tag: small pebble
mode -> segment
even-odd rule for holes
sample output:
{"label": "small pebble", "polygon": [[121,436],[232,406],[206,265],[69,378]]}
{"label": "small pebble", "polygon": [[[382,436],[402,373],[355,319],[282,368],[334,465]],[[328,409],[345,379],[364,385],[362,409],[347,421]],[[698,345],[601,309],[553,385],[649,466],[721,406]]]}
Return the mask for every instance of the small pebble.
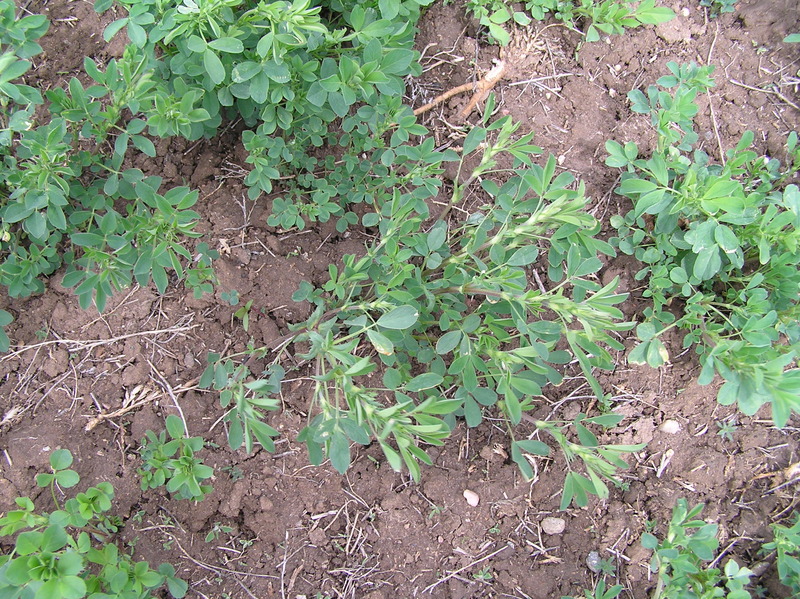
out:
{"label": "small pebble", "polygon": [[666,420],[660,425],[659,429],[663,432],[670,434],[677,434],[681,429],[681,425],[677,421],[669,419],[671,420]]}
{"label": "small pebble", "polygon": [[563,533],[567,524],[564,519],[555,517],[547,517],[542,520],[541,525],[543,531],[549,535],[555,535]]}
{"label": "small pebble", "polygon": [[462,493],[465,499],[470,506],[475,507],[479,504],[480,498],[478,494],[468,489]]}
{"label": "small pebble", "polygon": [[587,556],[586,561],[586,565],[592,572],[597,573],[601,570],[600,566],[601,560],[599,553],[596,551],[591,551]]}

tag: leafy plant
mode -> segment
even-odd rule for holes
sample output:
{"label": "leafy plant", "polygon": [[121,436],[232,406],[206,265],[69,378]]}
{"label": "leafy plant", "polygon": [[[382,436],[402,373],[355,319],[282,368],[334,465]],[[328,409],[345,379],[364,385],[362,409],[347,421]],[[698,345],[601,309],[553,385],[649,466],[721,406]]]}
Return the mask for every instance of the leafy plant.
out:
{"label": "leafy plant", "polygon": [[753,572],[747,568],[741,567],[731,558],[721,572],[718,568],[705,567],[703,563],[713,561],[719,545],[717,538],[718,525],[696,519],[705,507],[701,504],[689,509],[685,499],[678,499],[665,538],[661,541],[652,533],[644,533],[641,544],[654,552],[651,561],[651,571],[657,574],[657,584],[650,599],[674,598],[689,599],[709,599],[722,596],[727,599],[750,599],[751,595],[745,588]]}
{"label": "leafy plant", "polygon": [[700,0],[700,7],[709,8],[710,15],[713,17],[723,13],[730,13],[735,11],[735,5],[740,0]]}
{"label": "leafy plant", "polygon": [[544,20],[549,14],[571,28],[583,33],[587,42],[599,41],[601,33],[612,35],[622,34],[626,29],[649,24],[654,25],[668,21],[675,17],[675,13],[669,8],[656,6],[655,0],[645,0],[637,3],[632,0],[526,0],[525,5],[534,20]]}
{"label": "leafy plant", "polygon": [[[327,456],[338,471],[344,472],[350,464],[350,444],[377,441],[394,470],[407,468],[416,479],[420,476],[419,462],[431,463],[421,444],[441,445],[461,416],[470,427],[481,423],[484,409],[495,408],[506,422],[512,442],[512,456],[527,477],[533,473],[524,453],[546,455],[550,448],[540,440],[515,438],[514,428],[526,417],[555,440],[569,458],[584,462],[588,478],[570,470],[563,504],[587,502],[586,493],[608,493],[601,479],[612,479],[616,468],[624,466],[618,455],[640,446],[600,446],[587,425],[614,426],[620,419],[614,415],[563,423],[536,422],[524,413],[534,409],[545,385],[561,383],[562,375],[553,367],[576,359],[598,395],[604,392],[590,371],[614,366],[608,347],[622,349],[612,332],[629,328],[616,306],[626,296],[614,293],[616,279],[602,287],[593,278],[601,266],[597,253],[614,253],[609,245],[595,237],[600,224],[584,210],[587,198],[569,173],[556,174],[556,160],[551,155],[541,167],[530,158],[538,152],[529,135],[515,137],[517,126],[505,117],[487,127],[474,128],[466,137],[461,158],[450,151],[438,156],[426,141],[421,149],[433,161],[462,160],[474,154],[477,163],[453,189],[445,212],[430,224],[426,199],[437,192],[439,180],[420,180],[406,188],[391,188],[391,200],[379,206],[372,221],[381,235],[363,257],[344,256],[343,267],[329,266],[330,279],[320,290],[304,282],[292,299],[311,302],[316,310],[280,345],[270,378],[244,383],[249,371],[213,356],[200,384],[224,390],[223,406],[238,396],[237,407],[228,414],[232,421],[243,418],[247,425],[231,429],[231,447],[239,447],[246,426],[253,427],[261,415],[246,416],[254,402],[246,396],[251,391],[279,392],[283,369],[275,370],[288,344],[293,343],[301,358],[312,363],[314,384],[307,426],[299,434],[315,464]],[[445,218],[479,180],[485,199],[461,221]],[[541,255],[554,286],[549,289],[530,286],[527,270]],[[497,166],[501,153],[515,161],[516,169],[505,173],[502,186],[492,181],[504,171]],[[381,385],[369,385],[365,376],[378,369],[378,360],[384,369]],[[580,442],[568,439],[566,426],[575,426]],[[277,400],[262,399],[259,407],[277,408]],[[253,349],[253,357],[262,357],[274,348]]]}
{"label": "leafy plant", "polygon": [[[147,431],[140,450],[143,466],[137,471],[141,477],[141,489],[146,490],[166,485],[167,490],[182,499],[201,500],[214,489],[211,485],[202,485],[203,481],[212,477],[214,469],[203,464],[202,459],[196,457],[195,453],[203,449],[204,443],[202,437],[189,437],[185,430],[183,421],[177,415],[169,415],[166,420],[166,430],[157,435],[152,431]],[[165,439],[168,433],[170,440]]]}
{"label": "leafy plant", "polygon": [[[335,215],[340,232],[358,219],[347,205],[373,201],[373,195],[382,193],[385,177],[401,180],[412,174],[399,174],[406,159],[395,162],[396,149],[408,141],[409,135],[425,133],[401,101],[405,76],[421,72],[413,49],[414,26],[427,0],[374,0],[353,4],[335,1],[324,6],[305,0],[251,4],[238,0],[183,2],[175,0],[121,0],[129,14],[106,28],[107,40],[125,27],[134,44],[150,52],[155,48],[162,57],[157,71],[173,95],[155,106],[147,122],[152,134],[163,135],[179,133],[191,139],[215,133],[224,116],[241,117],[249,128],[241,136],[253,169],[245,178],[251,200],[276,191],[274,181],[282,179],[280,194],[273,199],[270,225],[286,229],[304,227],[307,220],[325,222]],[[322,160],[312,155],[323,145],[337,149]],[[97,0],[96,10],[109,9],[111,0]],[[186,122],[175,121],[185,114],[194,116]]]}
{"label": "leafy plant", "polygon": [[110,483],[103,482],[67,500],[61,509],[55,490],[75,487],[80,481],[79,475],[69,468],[74,459],[68,450],[60,449],[50,455],[51,472],[37,475],[36,482],[39,487],[49,487],[56,507],[52,513],[40,512],[29,498],[17,498],[15,502],[19,509],[11,511],[0,518],[0,537],[15,536],[13,549],[7,554],[0,556],[0,596],[39,599],[80,599],[84,597],[128,597],[132,599],[147,599],[152,592],[166,584],[171,596],[179,599],[185,596],[188,585],[176,575],[174,567],[166,563],[153,570],[145,561],[135,562],[128,554],[120,552],[112,540],[120,525],[120,519],[108,514],[112,507],[114,492]]}
{"label": "leafy plant", "polygon": [[119,59],[110,60],[104,71],[88,57],[84,62],[89,87],[73,76],[67,86],[46,91],[47,107],[40,92],[18,82],[30,65],[26,59],[42,51],[34,41],[48,29],[46,17],[34,14],[17,20],[14,2],[0,0],[0,105],[0,242],[0,281],[14,298],[44,291],[42,279],[66,263],[65,286],[74,286],[84,308],[93,302],[101,311],[111,293],[135,281],[144,285],[152,279],[162,293],[168,284],[168,270],[197,289],[207,290],[210,275],[204,255],[197,270],[192,265],[195,257],[182,243],[198,234],[193,231],[198,215],[190,209],[197,200],[197,193],[181,187],[159,194],[162,179],[145,176],[139,169],[121,169],[130,146],[149,156],[155,156],[155,144],[142,133],[148,124],[140,117],[168,98],[169,92],[153,78],[154,56],[131,44]]}
{"label": "leafy plant", "polygon": [[632,199],[634,208],[624,216],[613,216],[611,222],[620,235],[611,242],[624,253],[633,255],[645,265],[634,278],[648,282],[644,295],[653,301],[636,330],[640,343],[629,355],[629,361],[658,367],[670,359],[660,337],[673,327],[685,331],[683,345],[698,352],[703,368],[698,382],[709,384],[717,372],[725,381],[718,394],[718,401],[726,406],[737,402],[740,410],[751,416],[764,404],[771,404],[774,422],[784,427],[792,411],[800,412],[800,371],[794,365],[800,334],[798,299],[800,253],[797,230],[800,219],[800,192],[795,184],[785,185],[800,168],[800,147],[796,133],[790,133],[786,146],[789,162],[783,169],[777,159],[766,158],[749,149],[755,136],[747,131],[735,149],[728,151],[722,164],[715,164],[704,151],[690,151],[697,138],[691,121],[696,112],[695,95],[712,84],[708,68],[670,63],[671,75],[659,79],[658,86],[674,90],[670,93],[651,85],[645,94],[637,90],[629,94],[635,111],[650,114],[658,136],[657,148],[649,159],[639,158],[639,148],[633,143],[607,142],[607,165],[625,169],[617,193]]}
{"label": "leafy plant", "polygon": [[762,549],[764,553],[776,552],[776,556],[778,575],[781,583],[792,591],[792,597],[800,596],[800,516],[796,512],[793,516],[794,523],[791,527],[775,524],[771,525],[774,536],[774,540],[763,545]]}
{"label": "leafy plant", "polygon": [[604,580],[599,579],[593,590],[585,589],[583,598],[563,597],[561,599],[614,599],[619,596],[624,587],[621,585],[615,585],[607,587]]}

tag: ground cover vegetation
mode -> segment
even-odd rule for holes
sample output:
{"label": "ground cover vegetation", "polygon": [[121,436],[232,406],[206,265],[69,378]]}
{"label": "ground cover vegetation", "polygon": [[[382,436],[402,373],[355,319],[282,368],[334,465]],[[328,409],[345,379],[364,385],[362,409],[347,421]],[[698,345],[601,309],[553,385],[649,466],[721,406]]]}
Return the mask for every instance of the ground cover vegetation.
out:
{"label": "ground cover vegetation", "polygon": [[[532,459],[559,448],[568,464],[559,507],[586,506],[590,496],[609,497],[608,483],[622,486],[623,455],[642,450],[643,444],[602,444],[595,432],[622,422],[593,372],[613,368],[623,347],[619,333],[634,329],[640,342],[627,359],[658,368],[670,358],[660,336],[674,328],[685,330],[684,347],[694,349],[702,363],[701,384],[723,377],[717,401],[751,415],[767,403],[781,428],[800,410],[800,372],[797,368],[800,190],[788,182],[800,168],[797,134],[786,139],[787,164],[755,154],[751,132],[717,164],[699,149],[693,126],[697,95],[714,86],[711,68],[673,64],[657,84],[629,93],[632,111],[650,115],[658,143],[648,159],[633,142],[607,141],[608,165],[623,170],[617,193],[633,202],[631,212],[611,218],[618,235],[605,242],[599,221],[588,212],[584,185],[538,148],[510,117],[493,118],[495,98],[490,97],[481,124],[468,130],[459,152],[439,149],[402,99],[404,77],[420,74],[413,29],[425,2],[388,0],[363,4],[221,0],[97,1],[97,12],[123,9],[103,34],[108,41],[124,29],[130,41],[121,57],[102,67],[86,57],[84,85],[79,78],[44,93],[21,82],[49,24],[43,16],[18,17],[13,2],[0,1],[0,191],[3,197],[0,279],[14,298],[42,292],[45,278],[65,266],[64,286],[74,287],[82,306],[103,309],[112,293],[135,282],[164,291],[173,279],[201,293],[213,290],[215,252],[205,243],[195,243],[198,192],[183,186],[162,190],[162,179],[127,166],[132,152],[155,156],[153,137],[211,138],[226,123],[240,118],[250,171],[244,179],[251,199],[278,192],[268,223],[286,230],[335,219],[338,232],[358,224],[377,233],[364,255],[347,255],[320,288],[304,281],[292,299],[312,304],[312,315],[278,343],[231,355],[212,354],[198,385],[219,391],[231,449],[273,451],[279,432],[266,422],[266,412],[277,410],[290,350],[315,381],[301,436],[313,464],[327,459],[342,474],[351,466],[351,445],[378,444],[391,468],[424,477],[420,464],[432,464],[425,447],[442,445],[460,419],[475,428],[490,414],[509,434],[511,457],[526,480],[534,477]],[[145,596],[164,584],[179,598],[187,589],[168,564],[153,572],[145,562],[135,564],[110,541],[120,524],[108,515],[114,490],[103,482],[61,505],[55,490],[78,484],[69,451],[51,456],[52,471],[36,480],[50,489],[56,512],[40,515],[28,498],[1,520],[3,535],[16,535],[15,548],[0,564],[0,583],[18,597]],[[680,500],[665,539],[644,537],[659,582],[654,597],[746,597],[750,571],[730,559],[722,570],[701,565],[716,559],[716,529]],[[635,26],[665,22],[675,14],[653,3],[532,1],[513,14],[503,3],[469,2],[468,6],[498,44],[509,43],[503,24],[551,16],[583,32],[588,43]],[[177,416],[169,416],[165,433],[148,432],[141,446],[142,489],[164,487],[178,498],[201,500],[213,471],[194,455],[204,447]],[[576,363],[596,397],[602,413],[562,421],[531,418],[545,387],[562,383],[562,366]],[[650,302],[643,323],[627,322],[619,308],[627,294],[617,292],[618,278],[599,284],[603,259],[619,252],[636,257]],[[797,589],[797,527],[774,526],[773,550],[784,585]],[[483,198],[478,206],[457,218],[451,213],[469,195]],[[623,587],[601,584],[586,596],[615,598]],[[459,173],[448,190],[440,176],[448,163]],[[529,281],[532,264],[544,264],[548,279]],[[431,199],[445,197],[442,210],[432,215]],[[10,323],[10,315],[0,310],[0,326]],[[0,332],[0,349],[10,343]]]}

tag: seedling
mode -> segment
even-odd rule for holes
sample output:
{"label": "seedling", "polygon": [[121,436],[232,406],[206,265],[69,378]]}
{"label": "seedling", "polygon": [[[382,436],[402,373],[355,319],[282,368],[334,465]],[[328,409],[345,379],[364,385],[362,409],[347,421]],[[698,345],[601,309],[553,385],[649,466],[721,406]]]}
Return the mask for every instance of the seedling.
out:
{"label": "seedling", "polygon": [[633,255],[645,265],[634,278],[648,282],[644,296],[653,300],[636,330],[640,343],[629,355],[630,362],[660,367],[670,358],[660,336],[674,327],[684,331],[683,347],[695,349],[703,366],[699,384],[709,384],[718,373],[724,380],[717,397],[722,405],[737,403],[740,411],[752,416],[762,405],[770,403],[775,424],[785,426],[792,412],[800,412],[800,370],[793,366],[800,344],[800,307],[797,290],[800,285],[800,255],[797,251],[800,220],[800,189],[789,181],[800,168],[800,145],[793,131],[786,140],[788,162],[785,167],[750,150],[755,135],[747,131],[723,164],[715,164],[703,151],[690,152],[697,138],[691,121],[698,110],[693,98],[713,85],[709,67],[668,63],[670,73],[644,92],[635,90],[629,94],[634,111],[649,114],[658,135],[657,151],[648,159],[640,158],[636,144],[607,141],[608,165],[625,169],[617,192],[631,199],[635,206],[628,214],[610,219],[620,235],[611,242],[624,253]]}
{"label": "seedling", "polygon": [[560,599],[614,599],[619,596],[619,595],[624,588],[622,585],[614,585],[608,588],[604,580],[599,579],[593,590],[585,589],[583,597],[563,597]]}
{"label": "seedling", "polygon": [[678,597],[726,597],[730,599],[750,599],[750,593],[744,589],[753,573],[748,568],[740,567],[733,559],[729,560],[721,572],[718,568],[706,567],[703,563],[713,561],[719,545],[717,538],[718,525],[695,519],[705,507],[701,504],[690,509],[685,499],[678,499],[665,538],[661,541],[652,533],[645,533],[642,537],[642,546],[653,551],[650,570],[657,575],[657,584],[650,599]]}
{"label": "seedling", "polygon": [[[202,460],[196,457],[195,453],[203,449],[204,443],[202,437],[189,437],[185,434],[184,423],[178,416],[169,415],[166,420],[166,430],[157,435],[152,431],[147,431],[140,450],[143,465],[138,471],[142,479],[141,486],[143,490],[155,488],[166,485],[166,490],[183,499],[201,500],[214,489],[211,485],[202,485],[202,481],[212,477],[214,469],[203,464]],[[171,440],[166,439],[167,433]]]}
{"label": "seedling", "polygon": [[716,424],[719,429],[717,433],[720,437],[727,441],[733,441],[733,434],[738,430],[738,424],[735,417],[716,422]]}
{"label": "seedling", "polygon": [[211,529],[205,538],[205,542],[209,543],[212,541],[218,540],[221,534],[230,534],[233,530],[233,528],[229,526],[223,525],[219,522],[214,522]]}
{"label": "seedling", "polygon": [[108,513],[113,506],[114,490],[110,483],[102,482],[67,500],[62,507],[55,492],[57,488],[71,488],[80,482],[79,474],[69,468],[73,460],[70,451],[61,448],[50,455],[51,472],[36,475],[37,486],[50,488],[57,510],[49,514],[38,510],[29,498],[17,498],[15,502],[19,509],[11,511],[0,519],[0,537],[16,536],[13,548],[8,554],[0,556],[0,595],[7,597],[22,597],[78,599],[85,597],[111,596],[144,599],[166,583],[171,596],[177,599],[184,597],[188,588],[188,584],[177,576],[174,567],[166,563],[153,571],[147,562],[134,562],[131,556],[120,551],[112,541],[122,523],[120,519]]}

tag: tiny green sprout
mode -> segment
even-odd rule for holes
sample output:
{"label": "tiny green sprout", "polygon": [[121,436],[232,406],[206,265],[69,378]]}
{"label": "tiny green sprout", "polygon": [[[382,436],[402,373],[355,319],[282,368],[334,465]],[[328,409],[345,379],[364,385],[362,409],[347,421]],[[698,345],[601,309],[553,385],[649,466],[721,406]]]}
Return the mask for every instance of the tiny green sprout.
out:
{"label": "tiny green sprout", "polygon": [[442,506],[432,505],[432,506],[428,515],[428,519],[431,520],[437,517],[442,514],[445,508]]}
{"label": "tiny green sprout", "polygon": [[489,566],[485,566],[487,567],[482,568],[477,572],[473,574],[473,578],[477,581],[486,583],[490,583],[493,581],[494,577]]}
{"label": "tiny green sprout", "polygon": [[717,435],[727,441],[733,441],[734,439],[733,435],[738,429],[737,419],[733,417],[720,421],[716,421],[716,425],[719,429]]}
{"label": "tiny green sprout", "polygon": [[238,305],[240,298],[239,291],[235,290],[225,291],[220,293],[220,296],[223,301],[227,302],[230,306],[234,306]]}
{"label": "tiny green sprout", "polygon": [[231,526],[223,525],[219,522],[214,522],[211,529],[205,538],[205,542],[209,543],[218,539],[221,534],[229,534],[234,530]]}
{"label": "tiny green sprout", "polygon": [[55,505],[59,506],[55,491],[56,486],[63,488],[71,488],[78,484],[80,477],[74,470],[69,469],[73,462],[73,457],[70,451],[66,449],[59,449],[52,452],[50,456],[49,461],[52,473],[41,473],[36,476],[36,484],[40,487],[49,487],[54,501]]}
{"label": "tiny green sprout", "polygon": [[253,304],[253,300],[249,300],[246,304],[235,311],[232,318],[237,318],[242,322],[242,326],[245,332],[249,332],[250,320],[250,312]]}

